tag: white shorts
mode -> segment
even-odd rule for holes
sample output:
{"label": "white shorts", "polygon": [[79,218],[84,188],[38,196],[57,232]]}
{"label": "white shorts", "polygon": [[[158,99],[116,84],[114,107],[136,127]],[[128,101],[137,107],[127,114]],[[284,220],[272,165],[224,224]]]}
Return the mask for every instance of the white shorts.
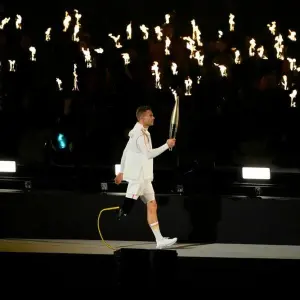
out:
{"label": "white shorts", "polygon": [[126,198],[129,198],[137,200],[140,196],[141,198],[141,200],[145,203],[149,202],[147,201],[155,200],[155,193],[151,181],[145,180],[146,181],[138,182],[129,182],[128,185],[126,193]]}

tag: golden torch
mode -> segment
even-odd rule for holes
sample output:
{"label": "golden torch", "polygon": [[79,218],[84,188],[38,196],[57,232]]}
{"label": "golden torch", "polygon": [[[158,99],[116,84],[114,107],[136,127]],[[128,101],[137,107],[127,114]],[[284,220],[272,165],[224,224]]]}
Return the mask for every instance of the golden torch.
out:
{"label": "golden torch", "polygon": [[[176,92],[175,90],[171,89],[172,92],[174,96],[175,101],[171,117],[170,124],[169,134],[169,138],[176,138],[177,133],[178,129],[179,119],[179,97]],[[169,150],[172,151],[172,149]]]}

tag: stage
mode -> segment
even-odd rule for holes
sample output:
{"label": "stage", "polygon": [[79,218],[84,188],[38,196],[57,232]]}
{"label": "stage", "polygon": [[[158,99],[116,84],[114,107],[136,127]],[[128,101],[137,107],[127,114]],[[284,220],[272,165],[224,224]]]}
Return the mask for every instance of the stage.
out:
{"label": "stage", "polygon": [[67,288],[71,286],[79,288],[96,288],[107,289],[127,286],[131,281],[132,284],[143,283],[144,287],[153,285],[166,286],[166,284],[179,285],[176,290],[207,288],[246,288],[259,286],[264,287],[276,284],[280,286],[292,286],[296,279],[292,274],[300,268],[300,246],[277,245],[227,244],[214,243],[210,244],[178,243],[174,247],[164,250],[155,250],[155,242],[127,241],[105,241],[116,250],[110,249],[100,240],[12,239],[1,239],[0,244],[0,252],[2,271],[6,275],[4,280],[6,284],[11,284],[17,281],[21,284],[30,283],[49,288]]}

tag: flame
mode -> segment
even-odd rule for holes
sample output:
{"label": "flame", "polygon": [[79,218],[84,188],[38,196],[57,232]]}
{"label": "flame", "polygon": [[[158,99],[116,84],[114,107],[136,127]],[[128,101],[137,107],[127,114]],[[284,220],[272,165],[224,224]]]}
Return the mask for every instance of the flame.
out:
{"label": "flame", "polygon": [[185,93],[186,96],[191,96],[192,83],[193,83],[190,77],[188,76],[186,80],[185,81],[186,92]]}
{"label": "flame", "polygon": [[173,75],[177,75],[178,73],[177,68],[177,64],[173,62],[172,61],[171,67],[172,73]]}
{"label": "flame", "polygon": [[201,55],[199,50],[198,49],[195,53],[194,58],[198,61],[198,65],[201,66],[203,66],[204,57],[204,53],[203,55]]}
{"label": "flame", "polygon": [[63,31],[66,32],[70,25],[71,19],[72,19],[70,15],[69,15],[67,11],[65,13],[65,19],[63,21],[64,28]]}
{"label": "flame", "polygon": [[1,30],[5,28],[4,27],[10,20],[10,16],[9,18],[5,18],[1,21],[0,28]]}
{"label": "flame", "polygon": [[162,40],[162,36],[163,36],[162,30],[160,26],[156,26],[155,28],[155,32],[157,36],[157,38],[160,42]]}
{"label": "flame", "polygon": [[272,34],[273,35],[277,34],[276,33],[276,23],[274,20],[271,24],[267,24],[267,26]]}
{"label": "flame", "polygon": [[234,49],[235,53],[235,64],[241,64],[241,58],[240,51],[236,49]]}
{"label": "flame", "polygon": [[170,22],[170,14],[166,14],[165,16],[165,20],[166,20],[165,24],[169,24]]}
{"label": "flame", "polygon": [[31,59],[32,61],[36,61],[36,57],[35,56],[36,52],[36,48],[32,46],[29,48],[29,50],[31,53]]}
{"label": "flame", "polygon": [[132,23],[131,22],[127,25],[126,29],[127,35],[127,39],[130,40],[132,39]]}
{"label": "flame", "polygon": [[200,79],[201,81],[202,76],[197,76],[197,84],[200,84]]}
{"label": "flame", "polygon": [[197,42],[198,46],[203,46],[203,43],[201,41],[201,33],[198,27],[198,25],[196,25],[196,23],[194,19],[191,22],[193,30],[193,34],[192,39]]}
{"label": "flame", "polygon": [[51,28],[48,28],[45,33],[45,39],[46,41],[50,41],[50,38]]}
{"label": "flame", "polygon": [[274,47],[276,49],[277,53],[276,57],[281,60],[284,60],[283,50],[284,48],[283,42],[283,38],[281,34],[279,34],[279,35],[275,37],[276,44],[275,42]]}
{"label": "flame", "polygon": [[223,34],[224,33],[220,30],[219,29],[218,34],[219,39],[222,38]]}
{"label": "flame", "polygon": [[89,48],[85,49],[82,47],[81,49],[84,55],[86,64],[87,64],[87,68],[92,68],[92,61],[91,54]]}
{"label": "flame", "polygon": [[96,48],[98,49],[94,49],[95,52],[99,54],[101,54],[105,51],[101,48]]}
{"label": "flame", "polygon": [[230,13],[229,18],[230,31],[234,31],[235,27],[234,17],[235,19],[235,17],[232,13],[231,15]]}
{"label": "flame", "polygon": [[15,62],[17,61],[13,60],[8,60],[9,62],[9,67],[10,65],[9,71],[11,72],[15,72],[16,71],[15,66]]}
{"label": "flame", "polygon": [[295,88],[290,95],[289,95],[291,99],[291,105],[289,106],[294,107],[296,107],[296,102],[295,104],[294,99],[295,99],[297,95],[297,91]]}
{"label": "flame", "polygon": [[128,53],[123,53],[121,54],[124,60],[124,64],[127,65],[130,63],[130,57]]}
{"label": "flame", "polygon": [[78,10],[75,9],[74,11],[75,13],[76,23],[74,27],[73,40],[73,41],[78,42],[79,42],[79,39],[78,34],[81,26],[80,21],[80,20],[82,16],[83,15],[79,14]]}
{"label": "flame", "polygon": [[290,65],[290,70],[292,70],[292,71],[297,69],[296,64],[296,59],[294,58],[289,58],[288,56],[287,60],[289,61]]}
{"label": "flame", "polygon": [[298,40],[296,38],[296,32],[291,30],[289,30],[289,33],[288,38],[293,41],[294,41]]}
{"label": "flame", "polygon": [[252,38],[249,43],[250,43],[249,52],[249,56],[254,56],[255,54],[256,41]]}
{"label": "flame", "polygon": [[281,83],[282,87],[283,85],[284,90],[288,90],[288,86],[287,77],[286,75],[283,75]]}
{"label": "flame", "polygon": [[79,91],[78,84],[78,76],[76,71],[77,67],[77,64],[74,64],[73,74],[74,78],[74,82],[73,89],[71,90],[75,91]]}
{"label": "flame", "polygon": [[56,81],[58,85],[58,89],[61,91],[63,90],[62,85],[62,81],[58,78],[56,78]]}
{"label": "flame", "polygon": [[182,39],[187,41],[186,47],[188,48],[186,49],[189,49],[191,53],[190,54],[190,58],[194,58],[195,56],[196,49],[195,42],[190,38],[192,37],[182,37],[184,38]]}
{"label": "flame", "polygon": [[165,55],[170,55],[169,46],[171,45],[171,41],[169,37],[167,35],[165,42]]}
{"label": "flame", "polygon": [[258,48],[257,51],[259,57],[263,59],[268,59],[264,54],[264,46],[262,46]]}
{"label": "flame", "polygon": [[122,48],[122,45],[120,43],[119,38],[120,40],[120,35],[116,36],[114,36],[110,33],[108,36],[112,38],[115,42],[116,49],[117,48]]}
{"label": "flame", "polygon": [[154,77],[155,75],[155,87],[159,89],[163,88],[161,87],[160,78],[160,74],[158,64],[157,60],[156,62],[155,60],[151,68],[152,74]]}
{"label": "flame", "polygon": [[141,31],[144,33],[143,39],[146,40],[148,39],[149,35],[148,30],[150,29],[148,28],[147,28],[144,24],[140,26]]}
{"label": "flame", "polygon": [[226,66],[222,65],[221,65],[214,63],[215,66],[219,67],[220,71],[222,77],[227,77],[227,70]]}
{"label": "flame", "polygon": [[22,17],[21,16],[17,14],[16,17],[16,21],[15,22],[17,30],[18,29],[22,29]]}

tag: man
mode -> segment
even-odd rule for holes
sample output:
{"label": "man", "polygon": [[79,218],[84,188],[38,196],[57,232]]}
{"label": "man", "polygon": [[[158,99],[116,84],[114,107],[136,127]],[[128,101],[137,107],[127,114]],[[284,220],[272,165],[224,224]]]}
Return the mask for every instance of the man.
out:
{"label": "man", "polygon": [[123,152],[121,163],[121,170],[115,179],[115,184],[120,184],[124,180],[128,182],[125,201],[123,206],[119,212],[119,216],[124,216],[129,213],[135,201],[140,197],[147,206],[147,220],[156,240],[156,248],[161,249],[171,246],[177,242],[177,238],[170,239],[162,236],[160,230],[157,215],[157,204],[155,198],[155,193],[152,186],[153,176],[153,159],[168,149],[175,147],[175,139],[168,139],[166,143],[160,147],[153,149],[152,147],[151,136],[148,130],[148,128],[154,124],[154,117],[151,108],[147,106],[140,106],[136,112],[137,122],[129,134],[129,140]]}

